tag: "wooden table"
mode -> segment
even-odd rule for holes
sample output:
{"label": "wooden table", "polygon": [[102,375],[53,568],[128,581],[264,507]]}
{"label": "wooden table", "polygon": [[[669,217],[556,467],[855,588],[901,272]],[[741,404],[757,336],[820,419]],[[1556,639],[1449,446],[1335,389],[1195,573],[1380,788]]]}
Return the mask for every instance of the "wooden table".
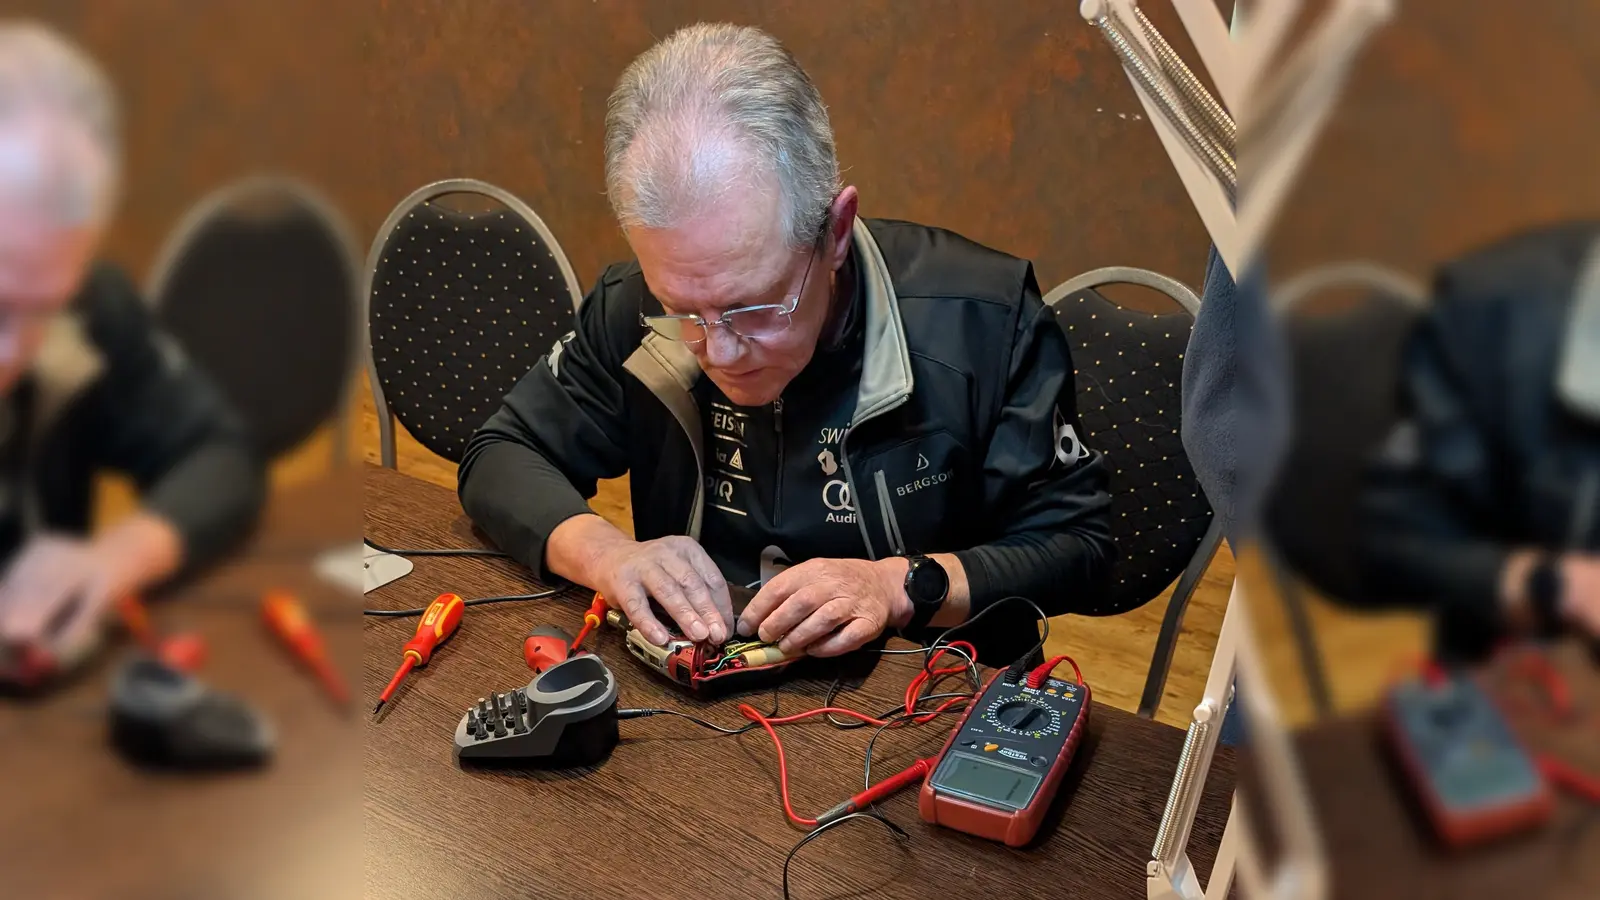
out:
{"label": "wooden table", "polygon": [[[451,735],[462,712],[488,690],[517,688],[529,680],[519,641],[532,624],[553,623],[576,631],[585,597],[469,608],[460,631],[387,707],[381,720],[366,724],[366,895],[377,898],[602,897],[779,897],[783,857],[803,834],[786,822],[779,805],[775,753],[764,731],[726,737],[666,716],[622,722],[623,744],[598,768],[556,772],[459,769],[453,760]],[[1142,898],[1145,866],[1184,737],[1178,730],[1096,703],[1084,747],[1069,772],[1053,816],[1060,821],[1038,846],[1020,851],[923,824],[917,816],[913,794],[901,794],[880,808],[912,835],[904,849],[873,822],[852,823],[812,841],[796,857],[790,873],[794,897]],[[366,535],[380,545],[412,547],[466,547],[480,544],[451,492],[387,470],[366,470]],[[820,722],[782,728],[797,812],[814,815],[860,789],[868,730],[840,731]],[[413,573],[366,596],[369,607],[420,608],[444,590],[470,597],[528,592],[529,572],[503,560],[418,558]],[[616,673],[622,705],[676,708],[725,724],[740,725],[735,699],[701,703],[684,696],[628,656],[617,633],[606,628],[592,646]],[[1210,777],[1190,853],[1201,874],[1210,872],[1233,782],[1232,754],[1222,752]],[[364,697],[376,697],[391,675],[416,619],[371,618],[365,626]],[[886,656],[841,704],[876,713],[900,703],[918,656]],[[879,778],[939,749],[948,725],[886,731],[873,753]],[[782,687],[783,711],[819,707],[828,682],[799,680]],[[770,689],[750,701],[770,705]],[[1094,660],[1082,660],[1092,683]]]}
{"label": "wooden table", "polygon": [[[1297,737],[1297,744],[1330,857],[1333,897],[1354,900],[1475,900],[1593,900],[1600,897],[1600,811],[1561,794],[1555,821],[1543,830],[1473,852],[1448,853],[1433,843],[1378,735],[1376,721],[1370,716],[1355,716],[1324,724]],[[1570,681],[1577,704],[1587,715],[1570,726],[1554,727],[1532,716],[1516,718],[1531,749],[1554,752],[1593,773],[1600,773],[1600,673],[1580,647],[1561,647],[1556,659]]]}
{"label": "wooden table", "polygon": [[5,792],[0,807],[0,896],[20,898],[346,898],[360,895],[360,732],[353,714],[341,716],[268,636],[259,619],[259,600],[265,588],[290,587],[312,608],[349,684],[355,687],[360,638],[357,598],[316,578],[310,564],[315,549],[338,543],[354,544],[359,533],[360,476],[353,473],[274,496],[259,534],[234,562],[155,605],[156,624],[192,626],[206,638],[210,657],[199,677],[217,688],[241,695],[267,715],[278,735],[278,755],[264,771],[204,776],[150,774],[125,764],[107,744],[105,706],[108,678],[127,646],[114,645],[78,679],[42,701],[0,700],[0,768]]}

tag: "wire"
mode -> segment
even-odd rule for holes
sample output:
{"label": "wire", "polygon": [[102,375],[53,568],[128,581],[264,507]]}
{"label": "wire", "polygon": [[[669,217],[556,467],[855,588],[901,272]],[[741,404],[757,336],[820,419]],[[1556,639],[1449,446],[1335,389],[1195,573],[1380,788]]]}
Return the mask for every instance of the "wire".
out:
{"label": "wire", "polygon": [[435,548],[417,549],[397,549],[380,545],[367,538],[362,538],[365,544],[378,552],[391,555],[412,557],[474,557],[511,558],[503,551],[481,548],[442,549]]}
{"label": "wire", "polygon": [[[537,593],[486,597],[464,601],[463,606],[469,607],[496,603],[545,599],[561,593],[563,589],[553,589]],[[392,610],[374,609],[363,609],[362,614],[367,616],[384,617],[406,617],[423,615],[427,611],[427,607],[419,608]]]}
{"label": "wire", "polygon": [[[732,735],[744,734],[760,725],[757,721],[751,721],[739,728],[728,728],[679,711],[662,708],[642,708],[638,709],[618,709],[617,714],[619,719],[623,720],[661,715],[667,715],[687,720],[701,727],[713,730],[723,734]],[[779,705],[779,686],[775,684],[773,692],[772,711],[766,715],[770,718],[777,715]]]}
{"label": "wire", "polygon": [[879,813],[855,812],[843,816],[809,832],[796,843],[787,854],[783,865],[782,880],[784,899],[790,900],[789,871],[790,865],[798,851],[808,843],[831,830],[851,821],[864,819],[876,821],[884,825],[902,846],[911,838],[906,831]]}
{"label": "wire", "polygon": [[[942,648],[932,645],[911,649],[899,650],[879,649],[872,651],[882,655],[891,655],[934,654],[942,649],[946,649],[959,655],[965,660],[973,691],[976,692],[980,682],[976,667],[976,653],[961,648],[972,648],[967,642],[955,642]],[[825,695],[823,702],[823,707],[833,707],[844,677],[842,674],[835,678]],[[825,717],[830,725],[839,730],[851,730],[867,727],[867,723],[859,721],[849,722],[841,722],[830,713]],[[895,710],[891,710],[883,716],[891,715]],[[925,665],[923,672],[928,671]]]}

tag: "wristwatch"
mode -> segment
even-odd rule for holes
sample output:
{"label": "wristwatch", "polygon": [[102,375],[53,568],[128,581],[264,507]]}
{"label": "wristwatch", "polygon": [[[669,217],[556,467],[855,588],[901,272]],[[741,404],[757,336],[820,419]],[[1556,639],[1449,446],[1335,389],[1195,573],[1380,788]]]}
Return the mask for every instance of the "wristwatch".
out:
{"label": "wristwatch", "polygon": [[1539,632],[1542,636],[1551,637],[1561,632],[1563,623],[1560,606],[1565,593],[1565,584],[1558,558],[1547,555],[1541,557],[1528,574],[1526,584],[1526,595]]}
{"label": "wristwatch", "polygon": [[904,589],[913,606],[913,616],[901,632],[925,628],[943,604],[949,592],[949,577],[944,568],[936,561],[924,555],[913,555],[908,558],[909,566],[904,583]]}

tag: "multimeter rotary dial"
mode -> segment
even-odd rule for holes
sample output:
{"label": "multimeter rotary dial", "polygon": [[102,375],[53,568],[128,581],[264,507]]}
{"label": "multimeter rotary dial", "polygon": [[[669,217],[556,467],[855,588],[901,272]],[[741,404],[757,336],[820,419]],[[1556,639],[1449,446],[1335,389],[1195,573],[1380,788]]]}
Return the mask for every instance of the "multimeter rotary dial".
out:
{"label": "multimeter rotary dial", "polygon": [[998,729],[1025,736],[1040,738],[1060,732],[1061,724],[1060,713],[1044,704],[1025,698],[1019,698],[995,703],[986,711],[984,718]]}

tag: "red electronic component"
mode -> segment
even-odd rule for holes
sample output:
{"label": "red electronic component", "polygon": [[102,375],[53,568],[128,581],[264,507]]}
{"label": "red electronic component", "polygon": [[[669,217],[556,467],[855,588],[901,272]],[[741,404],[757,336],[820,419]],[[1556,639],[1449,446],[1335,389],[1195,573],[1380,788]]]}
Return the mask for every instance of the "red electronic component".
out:
{"label": "red electronic component", "polygon": [[528,666],[536,673],[541,673],[569,657],[576,642],[563,630],[555,626],[546,625],[534,627],[525,638],[523,644],[523,655]]}
{"label": "red electronic component", "polygon": [[1090,688],[1085,684],[1046,678],[1054,660],[1016,684],[1008,683],[1005,671],[996,672],[968,708],[937,757],[935,767],[924,783],[918,800],[923,820],[1019,848],[1031,841],[1038,830],[1086,729],[1090,706]]}
{"label": "red electronic component", "polygon": [[426,665],[435,649],[455,633],[461,621],[465,606],[461,596],[451,593],[445,593],[436,598],[425,611],[414,637],[404,645],[402,663],[382,693],[374,711],[374,716],[379,712],[414,666]]}

